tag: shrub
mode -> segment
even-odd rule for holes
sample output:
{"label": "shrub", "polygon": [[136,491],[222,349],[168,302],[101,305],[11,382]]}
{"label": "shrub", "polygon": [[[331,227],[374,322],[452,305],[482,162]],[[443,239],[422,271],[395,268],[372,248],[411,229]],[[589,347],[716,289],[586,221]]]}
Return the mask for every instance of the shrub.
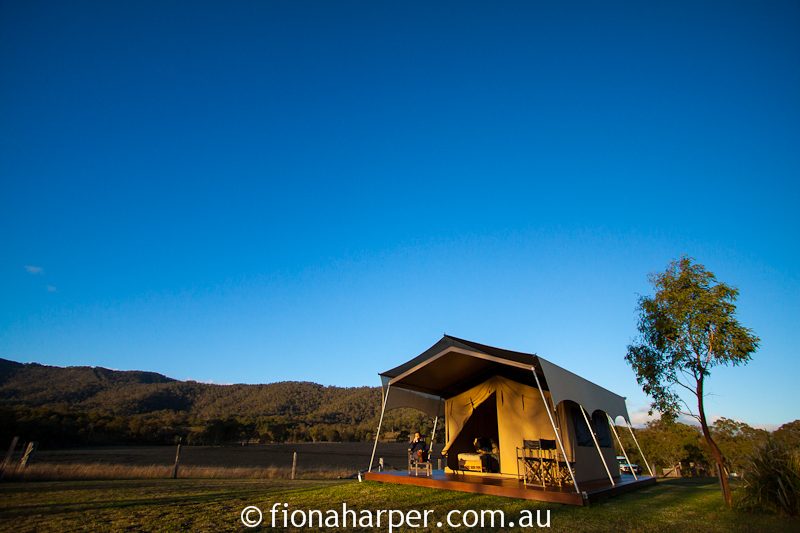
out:
{"label": "shrub", "polygon": [[765,443],[756,449],[747,462],[743,474],[744,482],[740,502],[740,506],[747,509],[781,513],[793,516],[800,516],[800,450],[790,448],[786,444],[769,437]]}

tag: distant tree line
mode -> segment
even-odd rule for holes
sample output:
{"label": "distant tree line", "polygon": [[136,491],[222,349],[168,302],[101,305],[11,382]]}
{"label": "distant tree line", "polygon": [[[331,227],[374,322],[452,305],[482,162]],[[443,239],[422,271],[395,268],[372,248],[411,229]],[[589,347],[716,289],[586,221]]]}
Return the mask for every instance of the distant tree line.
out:
{"label": "distant tree line", "polygon": [[[190,445],[214,445],[236,443],[329,442],[373,440],[380,413],[381,391],[379,387],[329,387],[307,382],[285,382],[262,385],[219,385],[174,380],[149,372],[120,372],[100,368],[78,367],[61,368],[32,364],[22,364],[0,359],[0,449],[16,435],[25,440],[35,440],[44,448],[122,444],[173,444],[177,438]],[[660,471],[680,463],[685,472],[712,473],[710,454],[698,427],[657,419],[636,432],[647,458]],[[711,429],[733,472],[740,470],[754,448],[764,442],[770,432],[723,418],[716,421]],[[383,423],[382,440],[406,441],[415,430],[430,437],[433,421],[424,414],[408,409],[388,411]],[[800,421],[793,421],[772,432],[775,437],[800,449]],[[632,461],[644,465],[626,427],[617,431]],[[440,420],[437,440],[442,443],[444,424]]]}
{"label": "distant tree line", "polygon": [[[360,441],[372,439],[377,426],[381,401],[380,387],[329,387],[307,382],[284,382],[261,385],[220,385],[174,380],[158,374],[146,372],[124,372],[88,367],[59,368],[35,364],[23,364],[0,359],[0,440],[9,441],[15,434],[46,447],[122,444],[170,444],[180,437],[185,444],[200,444],[339,441]],[[399,410],[388,413],[383,425],[390,430],[397,428],[396,439],[407,438],[408,432],[418,430],[429,434],[432,423],[425,415],[411,410]]]}
{"label": "distant tree line", "polygon": [[[131,415],[114,414],[97,410],[85,410],[59,406],[45,406],[33,407],[0,405],[0,443],[9,441],[17,434],[25,439],[38,441],[44,448],[54,448],[97,445],[132,444],[174,444],[179,437],[186,445],[215,445],[237,443],[248,444],[294,442],[353,442],[373,439],[377,423],[377,418],[367,418],[355,424],[330,423],[299,415],[294,417],[276,416],[233,415],[222,418],[200,419],[187,412],[163,410]],[[405,413],[395,412],[386,417],[391,425],[415,429],[395,432],[392,440],[407,440],[409,433],[417,428],[429,433],[430,422],[424,415],[410,411]]]}
{"label": "distant tree line", "polygon": [[[644,428],[636,429],[636,435],[650,465],[659,476],[664,470],[680,465],[682,475],[715,475],[714,459],[698,426],[662,419],[657,419],[648,423]],[[710,428],[715,440],[722,450],[728,462],[727,466],[730,473],[741,474],[756,451],[764,445],[770,436],[791,448],[800,449],[800,419],[784,424],[772,433],[763,429],[754,428],[744,423],[721,417]],[[617,431],[631,461],[640,465],[646,473],[645,465],[627,429],[618,426]]]}

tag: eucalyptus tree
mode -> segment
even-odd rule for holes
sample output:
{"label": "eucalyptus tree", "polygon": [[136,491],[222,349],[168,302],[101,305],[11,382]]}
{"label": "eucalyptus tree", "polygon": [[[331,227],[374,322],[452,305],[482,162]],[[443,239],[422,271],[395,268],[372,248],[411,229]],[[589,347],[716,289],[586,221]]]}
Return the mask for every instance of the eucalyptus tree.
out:
{"label": "eucalyptus tree", "polygon": [[741,325],[736,317],[736,300],[739,294],[737,289],[717,280],[716,276],[691,258],[685,256],[670,263],[664,272],[651,275],[650,281],[655,290],[655,295],[640,297],[638,304],[638,338],[628,347],[626,359],[636,373],[638,383],[651,398],[651,412],[657,410],[665,417],[673,419],[682,414],[692,417],[699,423],[704,438],[717,465],[723,496],[727,505],[731,506],[731,495],[724,456],[712,436],[704,408],[705,388],[712,369],[717,366],[737,366],[746,364],[758,347],[760,340],[750,329]]}

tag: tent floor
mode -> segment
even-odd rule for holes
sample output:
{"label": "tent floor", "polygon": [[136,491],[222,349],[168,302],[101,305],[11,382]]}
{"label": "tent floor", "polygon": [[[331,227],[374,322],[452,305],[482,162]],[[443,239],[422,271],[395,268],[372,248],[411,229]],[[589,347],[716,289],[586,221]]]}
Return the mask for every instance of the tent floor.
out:
{"label": "tent floor", "polygon": [[641,475],[637,481],[630,475],[622,475],[614,487],[607,481],[580,482],[580,489],[587,494],[588,502],[571,487],[545,487],[525,486],[521,481],[514,478],[503,478],[447,473],[442,470],[434,470],[431,477],[409,475],[408,471],[395,471],[369,472],[364,475],[366,480],[388,483],[411,485],[466,492],[574,505],[586,505],[613,496],[655,484],[656,478]]}

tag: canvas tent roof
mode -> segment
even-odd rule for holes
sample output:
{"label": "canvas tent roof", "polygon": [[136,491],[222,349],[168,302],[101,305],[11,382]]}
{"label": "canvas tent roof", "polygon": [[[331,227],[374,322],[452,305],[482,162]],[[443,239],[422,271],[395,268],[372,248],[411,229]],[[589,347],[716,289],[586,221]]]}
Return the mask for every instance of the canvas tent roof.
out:
{"label": "canvas tent roof", "polygon": [[[386,409],[405,407],[416,408],[434,417],[443,414],[444,399],[454,396],[494,376],[499,375],[528,385],[535,381],[531,371],[536,371],[543,389],[549,391],[556,405],[565,400],[570,400],[582,405],[590,414],[596,410],[602,410],[612,417],[623,416],[627,421],[628,415],[624,398],[537,355],[498,348],[450,336],[445,334],[438,342],[416,357],[394,368],[381,373]],[[391,391],[385,395],[391,384]]]}

